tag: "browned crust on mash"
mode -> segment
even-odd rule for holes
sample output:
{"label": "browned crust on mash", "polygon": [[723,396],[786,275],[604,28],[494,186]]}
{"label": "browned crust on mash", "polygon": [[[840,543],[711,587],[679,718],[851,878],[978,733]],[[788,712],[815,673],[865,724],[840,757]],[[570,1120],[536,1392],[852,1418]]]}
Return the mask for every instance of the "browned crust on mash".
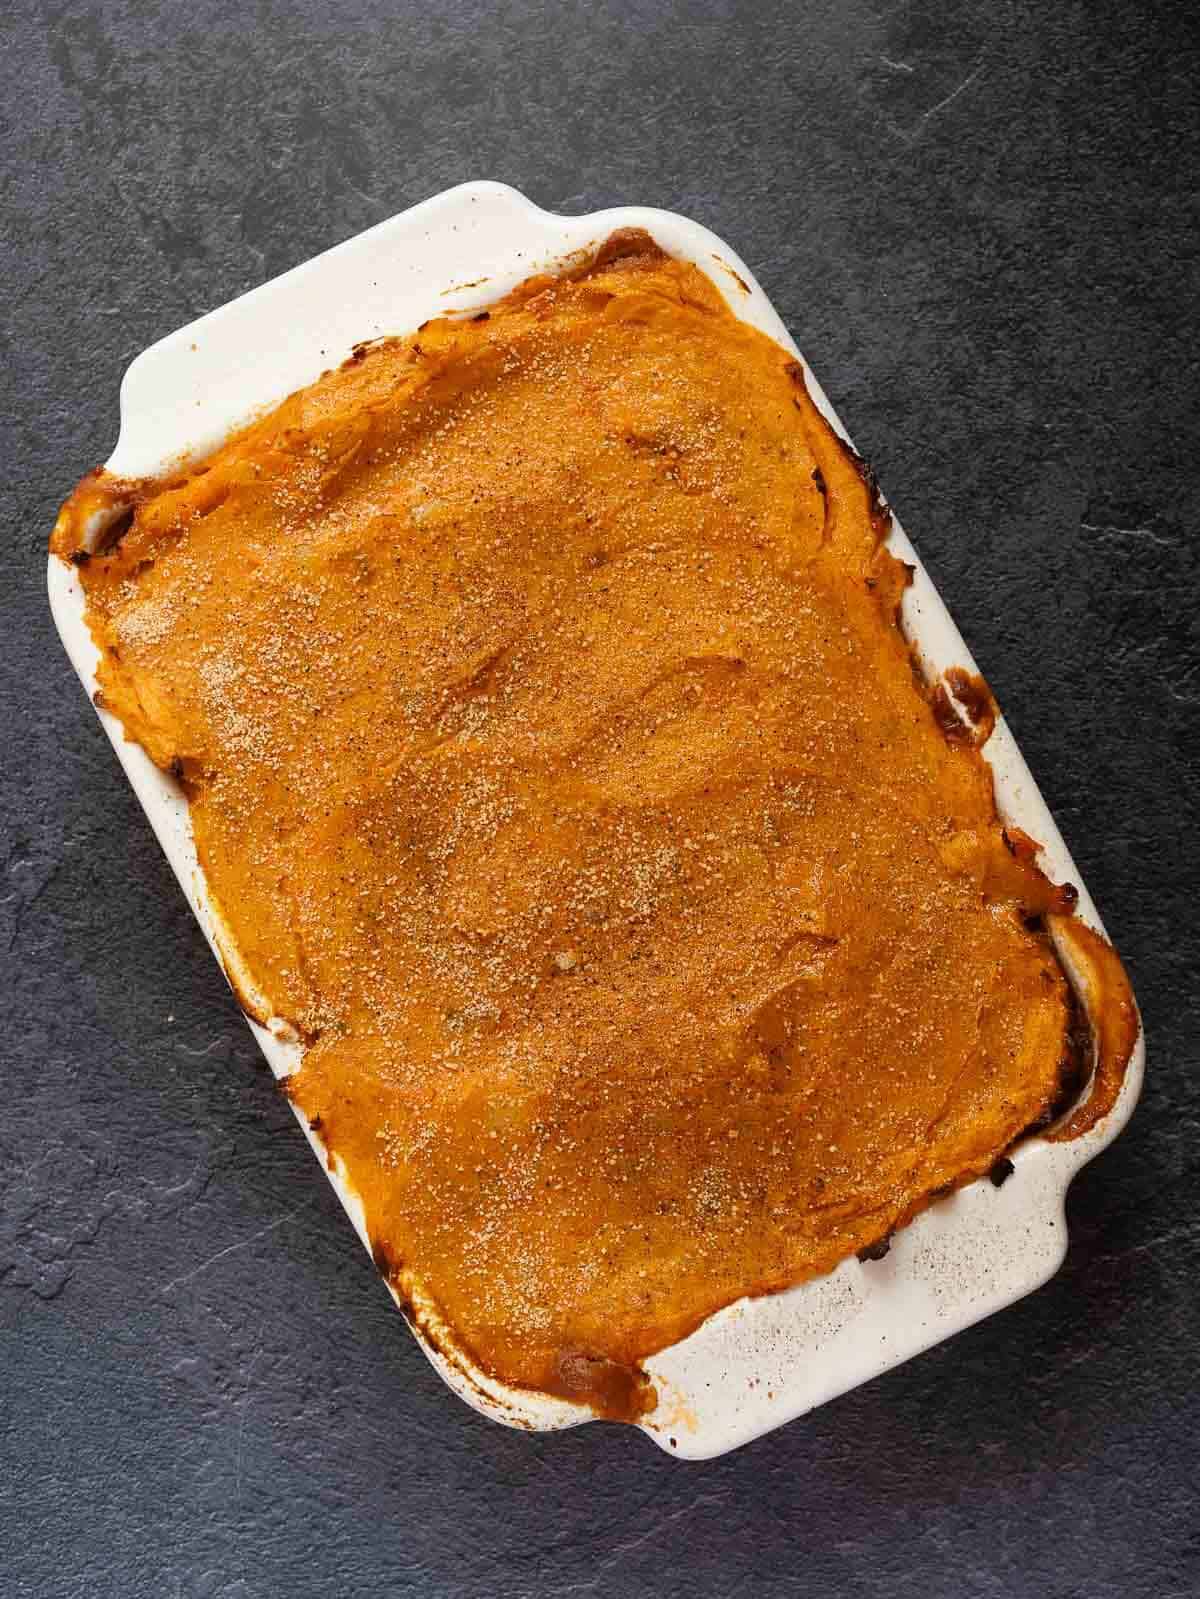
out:
{"label": "browned crust on mash", "polygon": [[[243,1005],[289,1022],[306,1047],[286,1090],[362,1201],[377,1260],[428,1339],[466,1368],[632,1420],[656,1403],[640,1364],[726,1304],[822,1274],[853,1253],[872,1259],[930,1198],[1003,1165],[1014,1140],[1057,1115],[1090,1071],[1092,1092],[1050,1136],[1077,1136],[1112,1109],[1137,1031],[1136,1013],[1116,956],[1070,915],[1075,891],[1041,875],[1033,839],[1000,824],[982,745],[996,714],[983,681],[958,672],[931,690],[916,671],[897,619],[909,572],[884,546],[890,518],[868,469],[819,414],[796,361],[734,315],[705,275],[634,229],[561,274],[534,278],[485,313],[430,321],[416,335],[374,341],[197,464],[156,482],[87,477],[60,515],[51,548],[77,565],[97,646],[102,703],[188,794],[198,855],[232,951]],[[1082,1044],[1056,941],[1101,1022]]]}

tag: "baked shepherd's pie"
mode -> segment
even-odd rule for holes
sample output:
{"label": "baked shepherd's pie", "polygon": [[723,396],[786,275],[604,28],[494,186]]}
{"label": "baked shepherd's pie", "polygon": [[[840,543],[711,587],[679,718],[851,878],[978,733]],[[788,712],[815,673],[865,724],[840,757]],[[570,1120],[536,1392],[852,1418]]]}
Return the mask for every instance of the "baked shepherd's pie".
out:
{"label": "baked shepherd's pie", "polygon": [[[60,516],[52,548],[80,565],[104,705],[184,789],[230,972],[245,1007],[304,1045],[286,1088],[362,1200],[378,1261],[440,1343],[503,1381],[578,1398],[609,1415],[638,1416],[654,1401],[638,1363],[737,1297],[776,1289],[885,1248],[890,1234],[939,1193],[990,1170],[1019,1136],[1062,1113],[1091,1073],[1092,1094],[1051,1136],[1073,1136],[1112,1107],[1136,1023],[1112,952],[1069,915],[1075,893],[1037,870],[1033,840],[1000,822],[980,746],[994,712],[979,679],[925,684],[897,623],[908,572],[883,545],[889,521],[869,473],[817,411],[792,357],[737,318],[697,266],[666,257],[645,233],[624,233],[560,275],[533,278],[491,309],[369,344],[197,464],[153,482],[87,477]],[[1054,925],[1119,996],[1096,1055],[1049,935]]]}

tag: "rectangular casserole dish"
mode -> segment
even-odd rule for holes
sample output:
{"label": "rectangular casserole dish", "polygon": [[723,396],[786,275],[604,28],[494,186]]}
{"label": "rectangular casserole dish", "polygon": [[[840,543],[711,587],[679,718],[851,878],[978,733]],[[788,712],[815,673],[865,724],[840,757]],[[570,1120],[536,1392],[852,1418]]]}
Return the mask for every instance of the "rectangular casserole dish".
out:
{"label": "rectangular casserole dish", "polygon": [[[739,316],[794,352],[796,347],[745,265],[707,229],[671,213],[628,206],[580,217],[552,216],[501,184],[465,184],[423,203],[171,335],[136,358],[121,385],[121,435],[106,468],[119,477],[144,477],[210,449],[238,425],[338,363],[364,340],[413,328],[430,316],[490,303],[528,276],[625,228],[645,228],[668,251],[701,266]],[[1002,1186],[979,1180],[930,1206],[897,1235],[882,1261],[847,1260],[828,1276],[720,1310],[687,1339],[644,1362],[660,1403],[639,1425],[667,1451],[694,1459],[720,1454],[822,1403],[1021,1297],[1054,1273],[1066,1251],[1064,1196],[1074,1172],[1118,1134],[1132,1110],[1141,1082],[1143,1049],[1140,1033],[1116,1103],[1107,1116],[1071,1143],[1027,1138],[1013,1156],[1017,1174]],[[109,714],[97,713],[215,952],[213,913],[193,846],[186,799]],[[1079,885],[1079,917],[1100,931],[1094,907],[1002,718],[985,745],[1001,816],[1039,841],[1047,875]],[[452,1388],[481,1412],[510,1425],[546,1430],[594,1419],[591,1411],[560,1399],[505,1387],[471,1366],[427,1325],[415,1329],[426,1353]],[[894,524],[888,546],[915,570],[903,607],[903,627],[931,681],[956,668],[975,671],[971,658],[903,532]],[[52,556],[48,572],[51,604],[63,644],[85,688],[93,692],[97,654],[85,621],[83,594],[75,568]],[[362,1207],[335,1159],[331,1167],[317,1133],[299,1119],[365,1245]],[[250,1021],[272,1070],[280,1079],[296,1068],[298,1047]],[[847,436],[810,373],[811,395],[837,431]],[[1078,994],[1087,1013],[1090,990],[1081,982]]]}

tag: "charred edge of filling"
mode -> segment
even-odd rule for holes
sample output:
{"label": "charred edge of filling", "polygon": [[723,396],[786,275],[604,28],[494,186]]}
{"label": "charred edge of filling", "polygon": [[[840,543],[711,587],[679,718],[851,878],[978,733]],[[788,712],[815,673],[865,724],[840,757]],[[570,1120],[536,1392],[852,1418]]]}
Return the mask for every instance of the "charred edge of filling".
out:
{"label": "charred edge of filling", "polygon": [[1000,1156],[993,1163],[988,1173],[989,1179],[995,1188],[1000,1188],[1015,1171],[1015,1166],[1012,1160],[1006,1156]]}
{"label": "charred edge of filling", "polygon": [[199,795],[204,785],[207,774],[201,764],[193,758],[175,753],[169,760],[164,767],[160,768],[166,776],[176,783],[189,804]]}
{"label": "charred edge of filling", "polygon": [[1059,1065],[1059,1087],[1055,1102],[1050,1108],[1049,1122],[1053,1123],[1066,1114],[1078,1100],[1085,1088],[1091,1073],[1098,1046],[1091,1022],[1073,984],[1067,980],[1068,1023]]}
{"label": "charred edge of filling", "polygon": [[879,544],[886,539],[892,527],[892,513],[883,496],[874,466],[829,425],[829,433],[838,448],[860,478],[866,491],[868,502],[868,516]]}
{"label": "charred edge of filling", "polygon": [[[140,507],[158,493],[180,486],[206,467],[185,471],[173,469],[155,477],[125,478],[110,475],[102,465],[84,476],[64,503],[50,541],[51,553],[81,569],[96,558],[113,555],[133,526]],[[84,546],[85,531],[93,516],[107,511],[114,513],[91,549]]]}
{"label": "charred edge of filling", "polygon": [[1024,864],[1034,864],[1042,847],[1040,843],[1022,829],[1011,823],[1007,823],[1002,829],[1002,840],[1009,853]]}
{"label": "charred edge of filling", "polygon": [[130,505],[115,516],[105,528],[97,541],[92,554],[99,556],[113,553],[133,526],[136,514],[136,506]]}
{"label": "charred edge of filling", "polygon": [[[902,568],[904,574],[903,581],[899,586],[895,602],[887,618],[904,639],[901,617],[904,594],[912,584],[915,577],[916,569],[911,563],[899,561],[898,565]],[[924,681],[920,673],[915,651],[910,641],[905,640],[909,662],[922,693],[924,692]],[[878,579],[868,578],[866,582],[868,589],[873,591]]]}
{"label": "charred edge of filling", "polygon": [[[1142,1033],[1141,1022],[1128,977],[1111,943],[1084,921],[1064,917],[1060,934],[1071,947],[1068,978],[1078,962],[1081,966],[1078,1006],[1088,1027],[1075,1029],[1074,1044],[1084,1061],[1083,1078],[1087,1096],[1067,1108],[1060,1122],[1045,1133],[1049,1141],[1070,1141],[1091,1131],[1114,1109],[1121,1094],[1127,1071]],[[1071,978],[1072,994],[1078,993]]]}
{"label": "charred edge of filling", "polygon": [[891,512],[882,494],[874,467],[831,427],[830,431],[839,449],[860,477],[868,496],[868,512],[871,523],[880,542],[886,538],[891,528],[892,520]]}
{"label": "charred edge of filling", "polygon": [[[1022,909],[1020,918],[1027,931],[1036,934],[1044,934],[1046,930],[1044,918],[1046,914],[1071,915],[1077,907],[1079,896],[1079,889],[1070,881],[1059,884],[1053,884],[1036,862],[1014,850],[1018,858],[1027,861],[1037,875],[1052,891],[1053,897],[1047,905],[1034,910]],[[1056,963],[1061,969],[1062,965],[1055,950],[1054,955]]]}
{"label": "charred edge of filling", "polygon": [[175,782],[189,804],[197,797],[202,785],[201,777],[196,768],[196,764],[175,753],[164,768],[165,775]]}
{"label": "charred edge of filling", "polygon": [[[994,725],[997,712],[994,697],[982,675],[970,673],[959,667],[950,667],[944,675],[970,720],[977,729],[987,728],[989,733]],[[986,741],[986,735],[980,738],[981,743]]]}
{"label": "charred edge of filling", "polygon": [[827,486],[823,474],[819,465],[812,468],[811,477],[813,482],[818,492],[824,500],[827,496]]}
{"label": "charred edge of filling", "polygon": [[[390,335],[380,335],[369,339],[356,342],[352,347],[351,353],[342,364],[342,370],[361,364],[370,354],[383,348],[393,342]],[[421,324],[422,328],[428,325],[428,322]]]}
{"label": "charred edge of filling", "polygon": [[946,669],[942,679],[927,691],[935,720],[948,744],[980,748],[992,734],[999,710],[982,675],[969,673],[960,666]]}
{"label": "charred edge of filling", "polygon": [[[379,1275],[398,1291],[402,1264],[392,1247],[381,1235],[371,1235],[371,1256]],[[402,1295],[402,1310],[408,1320],[415,1314],[407,1295]]]}
{"label": "charred edge of filling", "polygon": [[[802,362],[793,360],[786,363],[784,370],[794,386],[800,389],[820,420],[831,442],[838,449],[860,479],[867,494],[869,520],[878,542],[882,544],[892,528],[892,513],[883,496],[874,468],[833,426],[816,405],[808,388],[806,372]],[[818,485],[824,496],[825,488],[823,475]],[[819,466],[814,473],[815,482],[820,471]]]}
{"label": "charred edge of filling", "polygon": [[963,720],[954,701],[943,683],[939,682],[931,690],[927,690],[930,705],[936,722],[944,738],[949,744],[971,746],[975,745],[974,732]]}
{"label": "charred edge of filling", "polygon": [[861,1248],[857,1252],[857,1259],[863,1263],[879,1261],[887,1257],[890,1251],[893,1233],[890,1231],[872,1243]]}
{"label": "charred edge of filling", "polygon": [[[1098,1045],[1091,1022],[1071,980],[1064,970],[1066,993],[1067,1020],[1062,1049],[1057,1067],[1057,1081],[1054,1093],[1043,1111],[1029,1123],[1008,1147],[1012,1150],[1024,1140],[1044,1132],[1067,1115],[1076,1104],[1088,1081]],[[1062,967],[1041,916],[1025,918],[1025,925],[1046,943],[1056,963]],[[992,1180],[1000,1187],[993,1173]]]}

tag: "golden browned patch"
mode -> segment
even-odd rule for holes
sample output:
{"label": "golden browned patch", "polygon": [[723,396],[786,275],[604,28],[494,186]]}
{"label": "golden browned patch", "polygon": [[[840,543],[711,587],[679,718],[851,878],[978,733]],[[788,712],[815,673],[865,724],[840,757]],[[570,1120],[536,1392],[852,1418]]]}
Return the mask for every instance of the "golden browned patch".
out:
{"label": "golden browned patch", "polygon": [[[106,706],[188,793],[199,857],[237,959],[243,1002],[289,1020],[308,1046],[288,1090],[355,1185],[390,1280],[436,1311],[439,1334],[501,1380],[584,1399],[606,1414],[636,1416],[652,1401],[638,1364],[735,1298],[797,1283],[884,1239],[938,1191],[981,1173],[1057,1100],[1069,1047],[1068,988],[1038,917],[1067,904],[996,817],[990,774],[970,738],[945,738],[895,622],[907,572],[882,546],[888,518],[860,461],[829,431],[788,354],[735,318],[702,272],[626,232],[571,274],[532,280],[488,313],[374,343],[174,480],[135,484],[90,477],[60,517],[53,548],[80,563]],[[88,555],[88,532],[104,504],[133,508]]]}

